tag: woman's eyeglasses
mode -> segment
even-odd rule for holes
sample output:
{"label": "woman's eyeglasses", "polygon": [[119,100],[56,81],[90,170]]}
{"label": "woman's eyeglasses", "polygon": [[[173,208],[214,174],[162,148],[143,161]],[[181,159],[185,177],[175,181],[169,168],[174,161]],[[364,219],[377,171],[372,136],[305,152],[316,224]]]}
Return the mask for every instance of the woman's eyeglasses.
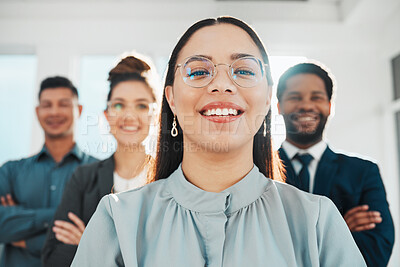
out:
{"label": "woman's eyeglasses", "polygon": [[176,65],[179,69],[184,82],[191,87],[199,88],[207,86],[215,77],[217,73],[217,66],[222,65],[228,66],[229,70],[229,76],[234,83],[241,87],[247,87],[245,88],[253,87],[261,81],[265,73],[265,64],[262,63],[260,59],[252,56],[247,56],[239,58],[232,62],[230,65],[222,63],[218,64],[214,64],[210,59],[200,56],[192,56],[185,59],[184,63]]}
{"label": "woman's eyeglasses", "polygon": [[123,113],[127,112],[128,108],[131,107],[133,112],[138,115],[151,115],[155,112],[156,108],[156,104],[154,103],[140,102],[129,103],[124,101],[118,100],[112,100],[107,102],[108,112],[109,110],[110,114],[117,115],[123,114]]}

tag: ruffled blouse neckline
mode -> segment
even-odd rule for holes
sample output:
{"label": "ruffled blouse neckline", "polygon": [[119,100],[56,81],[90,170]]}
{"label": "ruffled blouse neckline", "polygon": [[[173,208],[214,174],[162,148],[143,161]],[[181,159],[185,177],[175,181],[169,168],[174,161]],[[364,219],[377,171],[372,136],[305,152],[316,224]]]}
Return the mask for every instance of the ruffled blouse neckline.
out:
{"label": "ruffled blouse neckline", "polygon": [[247,175],[238,182],[232,186],[219,193],[205,191],[190,183],[185,177],[180,165],[168,179],[168,187],[174,198],[178,204],[185,208],[195,212],[206,213],[213,213],[224,212],[226,215],[237,211],[257,200],[268,189],[271,184],[271,180],[266,178],[255,165]]}

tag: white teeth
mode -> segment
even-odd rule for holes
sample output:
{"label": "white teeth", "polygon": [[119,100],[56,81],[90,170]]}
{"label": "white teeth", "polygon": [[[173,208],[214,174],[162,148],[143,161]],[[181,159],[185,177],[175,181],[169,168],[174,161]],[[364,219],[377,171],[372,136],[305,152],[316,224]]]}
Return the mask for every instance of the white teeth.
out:
{"label": "white teeth", "polygon": [[123,129],[126,130],[130,131],[134,131],[138,129],[138,127],[134,126],[124,126]]}
{"label": "white teeth", "polygon": [[298,118],[298,121],[302,122],[311,121],[315,119],[311,117],[310,117],[302,117]]}
{"label": "white teeth", "polygon": [[238,110],[234,109],[229,109],[229,115],[237,116],[236,115],[238,114]]}
{"label": "white teeth", "polygon": [[224,109],[216,108],[218,109],[213,109],[204,111],[203,114],[205,116],[227,116],[231,115],[236,116],[238,114],[238,110],[234,109],[222,108]]}

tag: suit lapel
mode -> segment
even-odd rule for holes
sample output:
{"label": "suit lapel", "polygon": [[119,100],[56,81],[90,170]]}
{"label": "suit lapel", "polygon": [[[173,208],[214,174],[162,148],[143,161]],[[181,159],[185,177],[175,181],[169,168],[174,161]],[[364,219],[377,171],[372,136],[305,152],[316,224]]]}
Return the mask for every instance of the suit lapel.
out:
{"label": "suit lapel", "polygon": [[111,157],[103,161],[101,165],[98,169],[97,172],[100,192],[102,196],[106,195],[111,193],[111,190],[113,186],[113,176],[115,164],[113,156],[111,156]]}
{"label": "suit lapel", "polygon": [[299,186],[299,182],[295,173],[292,163],[284,149],[281,147],[278,151],[283,164],[286,171],[286,183],[293,185],[297,187]]}
{"label": "suit lapel", "polygon": [[329,196],[333,179],[335,178],[338,167],[338,158],[337,154],[332,151],[329,147],[327,147],[320,160],[318,164],[314,182],[314,186],[313,193],[320,195]]}

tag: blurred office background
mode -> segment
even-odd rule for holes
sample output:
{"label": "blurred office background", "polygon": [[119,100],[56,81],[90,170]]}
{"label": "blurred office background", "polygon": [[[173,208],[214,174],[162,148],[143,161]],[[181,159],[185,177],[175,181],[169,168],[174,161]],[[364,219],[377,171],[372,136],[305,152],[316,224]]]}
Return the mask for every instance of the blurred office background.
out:
{"label": "blurred office background", "polygon": [[[273,75],[276,83],[281,73],[291,65],[310,59],[319,61],[327,65],[336,78],[337,84],[334,115],[331,119],[326,137],[330,145],[337,149],[348,151],[376,161],[380,166],[396,228],[396,242],[389,266],[400,266],[399,227],[399,196],[400,66],[400,0],[261,0],[255,1],[235,0],[23,0],[0,0],[0,145],[0,165],[9,160],[28,156],[38,152],[43,144],[44,139],[34,111],[37,101],[37,92],[41,80],[51,75],[66,75],[77,85],[84,110],[77,131],[77,141],[81,148],[100,159],[110,155],[115,147],[113,138],[107,133],[107,124],[103,116],[108,88],[107,75],[122,53],[134,50],[152,58],[161,76],[163,76],[169,55],[179,36],[196,20],[211,16],[228,15],[239,17],[254,26],[270,52]],[[274,99],[273,133],[276,147],[285,139],[284,122],[277,113]]]}

